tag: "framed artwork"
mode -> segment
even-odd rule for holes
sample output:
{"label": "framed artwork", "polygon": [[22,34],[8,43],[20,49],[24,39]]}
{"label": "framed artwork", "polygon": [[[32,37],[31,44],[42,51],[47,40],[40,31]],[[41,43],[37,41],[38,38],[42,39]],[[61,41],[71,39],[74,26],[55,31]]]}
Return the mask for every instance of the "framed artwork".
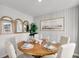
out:
{"label": "framed artwork", "polygon": [[4,16],[0,19],[1,27],[1,31],[2,35],[4,33],[13,33],[13,29],[12,18],[8,16]]}
{"label": "framed artwork", "polygon": [[41,30],[64,30],[64,17],[59,17],[61,18],[49,19],[41,20],[41,24],[40,27],[41,25]]}
{"label": "framed artwork", "polygon": [[7,21],[6,21],[2,23],[2,32],[5,33],[11,33],[12,31],[12,23]]}

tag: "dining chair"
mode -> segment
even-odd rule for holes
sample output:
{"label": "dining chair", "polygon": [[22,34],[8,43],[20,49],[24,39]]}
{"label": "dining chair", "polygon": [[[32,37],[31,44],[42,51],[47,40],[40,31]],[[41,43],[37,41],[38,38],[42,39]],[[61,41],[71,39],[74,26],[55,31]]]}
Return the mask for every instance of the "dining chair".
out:
{"label": "dining chair", "polygon": [[14,36],[10,38],[6,41],[10,42],[12,42],[10,43],[14,46],[15,52],[16,54],[17,52],[17,46],[16,41]]}
{"label": "dining chair", "polygon": [[33,56],[25,54],[18,49],[18,43],[22,41],[25,41],[25,39],[21,39],[15,38],[16,42],[17,52],[16,51],[17,57],[18,58],[35,58]]}
{"label": "dining chair", "polygon": [[69,44],[65,44],[60,47],[58,52],[54,55],[55,54],[44,56],[42,57],[45,58],[72,58],[73,56],[76,44],[74,43],[67,43]]}
{"label": "dining chair", "polygon": [[[16,42],[15,43],[15,39],[11,38],[13,39],[9,38],[9,40],[5,42],[5,46],[7,55],[11,58],[34,58],[34,57],[29,55],[25,55],[19,50]],[[13,44],[14,42],[15,44],[16,45]],[[15,49],[15,47],[16,47],[16,48]]]}
{"label": "dining chair", "polygon": [[[57,53],[44,56],[41,58],[56,58],[58,54],[58,51]],[[55,50],[59,51],[60,49],[60,47],[57,48],[53,46],[52,47],[51,49],[54,51],[57,51]]]}
{"label": "dining chair", "polygon": [[43,46],[47,44],[49,41],[50,40],[46,37],[44,38],[43,38],[41,43]]}
{"label": "dining chair", "polygon": [[14,47],[11,42],[7,42],[6,47],[5,45],[6,51],[6,52],[9,58],[16,58],[17,57],[15,51]]}
{"label": "dining chair", "polygon": [[19,52],[17,45],[15,37],[13,37],[9,38],[6,42],[11,42],[11,43],[13,46],[15,50],[16,55],[18,56],[22,54],[23,54],[20,50]]}
{"label": "dining chair", "polygon": [[41,38],[40,34],[35,34],[35,37],[34,37],[36,41],[35,43],[37,43],[41,44],[42,41]]}
{"label": "dining chair", "polygon": [[13,44],[11,42],[7,42],[6,48],[6,52],[9,58],[33,58],[33,56],[27,55],[22,54],[17,56],[15,52],[15,50]]}
{"label": "dining chair", "polygon": [[75,43],[70,43],[62,45],[58,53],[57,58],[72,58],[73,56],[76,45]]}
{"label": "dining chair", "polygon": [[61,36],[60,41],[58,41],[62,44],[60,45],[66,44],[70,42],[70,37],[65,36]]}

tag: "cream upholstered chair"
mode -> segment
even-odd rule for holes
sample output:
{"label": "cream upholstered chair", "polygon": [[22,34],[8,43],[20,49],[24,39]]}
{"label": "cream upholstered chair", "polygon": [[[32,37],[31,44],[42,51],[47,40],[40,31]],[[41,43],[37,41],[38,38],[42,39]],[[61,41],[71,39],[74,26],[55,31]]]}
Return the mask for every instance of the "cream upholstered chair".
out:
{"label": "cream upholstered chair", "polygon": [[6,47],[6,52],[9,58],[16,58],[17,57],[15,51],[15,50],[11,42],[7,42],[6,46],[5,49]]}
{"label": "cream upholstered chair", "polygon": [[69,44],[65,44],[60,47],[58,53],[54,55],[52,55],[54,54],[45,56],[42,58],[72,58],[73,54],[74,54],[75,46],[76,46],[75,43],[67,43]]}
{"label": "cream upholstered chair", "polygon": [[9,40],[5,42],[8,43],[6,42],[11,42],[11,43],[13,46],[15,50],[16,56],[18,56],[24,53],[22,53],[22,52],[18,50],[16,41],[15,37],[12,37],[8,39]]}
{"label": "cream upholstered chair", "polygon": [[18,42],[23,41],[27,41],[24,39],[19,39],[19,37],[17,37],[16,39],[15,37],[16,43],[16,52],[17,58],[35,58],[33,56],[29,55],[22,54],[24,53],[22,52],[18,49],[17,43],[18,45]]}
{"label": "cream upholstered chair", "polygon": [[58,53],[57,57],[60,58],[72,58],[73,56],[76,44],[74,43],[67,43],[69,44],[65,44],[61,46],[61,48]]}
{"label": "cream upholstered chair", "polygon": [[28,55],[21,54],[17,56],[15,52],[15,50],[13,44],[11,42],[7,42],[6,47],[6,52],[9,58],[34,58],[32,56]]}
{"label": "cream upholstered chair", "polygon": [[[18,42],[22,41],[26,41],[26,39],[24,37],[23,39],[18,36],[16,37],[14,37],[10,38],[11,43],[12,43],[15,48],[16,54],[18,59],[19,58],[33,58],[33,56],[28,55],[24,55],[23,52],[21,52],[18,48],[17,43],[18,45]],[[27,40],[28,38],[28,33],[27,35]],[[22,36],[25,37],[25,36],[26,35]]]}
{"label": "cream upholstered chair", "polygon": [[20,51],[19,51],[17,47],[17,43],[16,43],[14,38],[9,38],[9,40],[5,42],[5,46],[7,55],[11,58],[34,58],[34,57],[29,55],[25,55]]}
{"label": "cream upholstered chair", "polygon": [[44,46],[49,42],[49,38],[48,37],[44,37],[43,39],[42,37],[42,42],[40,43]]}
{"label": "cream upholstered chair", "polygon": [[65,36],[61,36],[61,37],[60,41],[61,45],[66,44],[70,42],[70,37]]}

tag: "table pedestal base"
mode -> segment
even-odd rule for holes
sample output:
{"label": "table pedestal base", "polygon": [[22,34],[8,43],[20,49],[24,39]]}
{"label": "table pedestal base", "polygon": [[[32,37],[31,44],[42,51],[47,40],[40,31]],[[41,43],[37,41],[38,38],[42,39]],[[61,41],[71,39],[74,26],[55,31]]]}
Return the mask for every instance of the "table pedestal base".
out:
{"label": "table pedestal base", "polygon": [[41,58],[43,56],[39,56],[31,55],[36,58]]}

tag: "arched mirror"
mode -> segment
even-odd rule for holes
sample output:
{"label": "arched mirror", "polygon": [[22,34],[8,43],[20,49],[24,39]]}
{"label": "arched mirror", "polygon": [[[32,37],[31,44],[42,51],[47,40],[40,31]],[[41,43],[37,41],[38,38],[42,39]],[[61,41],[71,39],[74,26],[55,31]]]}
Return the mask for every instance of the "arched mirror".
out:
{"label": "arched mirror", "polygon": [[11,17],[7,16],[4,16],[0,18],[0,24],[1,30],[0,28],[1,33],[13,33],[13,19]]}
{"label": "arched mirror", "polygon": [[18,19],[15,20],[16,24],[16,28],[15,26],[16,29],[15,32],[18,33],[23,33],[23,21],[22,20],[18,18]]}
{"label": "arched mirror", "polygon": [[29,22],[27,20],[23,22],[23,32],[29,32]]}

